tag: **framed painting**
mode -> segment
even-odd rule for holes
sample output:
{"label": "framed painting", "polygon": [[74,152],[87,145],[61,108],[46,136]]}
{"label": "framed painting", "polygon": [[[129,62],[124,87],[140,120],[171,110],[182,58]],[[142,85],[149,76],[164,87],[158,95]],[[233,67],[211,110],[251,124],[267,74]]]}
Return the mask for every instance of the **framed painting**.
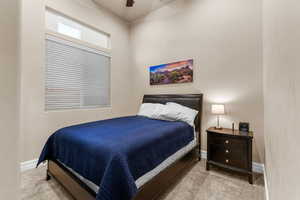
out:
{"label": "framed painting", "polygon": [[186,83],[193,82],[193,59],[188,60],[180,61],[177,62],[165,64],[154,66],[149,67],[150,75],[150,85],[158,85],[169,84],[182,83]]}

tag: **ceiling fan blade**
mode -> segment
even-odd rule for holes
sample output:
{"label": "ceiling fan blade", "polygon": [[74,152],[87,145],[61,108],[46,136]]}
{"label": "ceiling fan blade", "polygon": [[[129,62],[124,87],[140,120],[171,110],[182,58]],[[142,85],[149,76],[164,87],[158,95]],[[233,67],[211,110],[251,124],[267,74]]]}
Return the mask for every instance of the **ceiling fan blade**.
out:
{"label": "ceiling fan blade", "polygon": [[135,3],[134,0],[127,0],[126,6],[129,7],[133,7],[134,3]]}

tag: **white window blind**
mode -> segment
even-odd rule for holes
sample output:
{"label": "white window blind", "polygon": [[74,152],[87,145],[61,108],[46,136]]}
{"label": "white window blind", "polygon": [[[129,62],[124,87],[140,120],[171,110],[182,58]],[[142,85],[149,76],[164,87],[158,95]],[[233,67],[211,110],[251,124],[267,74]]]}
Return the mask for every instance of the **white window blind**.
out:
{"label": "white window blind", "polygon": [[69,109],[83,108],[102,107],[110,106],[110,57],[103,52],[72,42],[61,39],[53,36],[47,35],[46,40],[46,73],[45,94],[46,92],[45,104],[46,110]]}

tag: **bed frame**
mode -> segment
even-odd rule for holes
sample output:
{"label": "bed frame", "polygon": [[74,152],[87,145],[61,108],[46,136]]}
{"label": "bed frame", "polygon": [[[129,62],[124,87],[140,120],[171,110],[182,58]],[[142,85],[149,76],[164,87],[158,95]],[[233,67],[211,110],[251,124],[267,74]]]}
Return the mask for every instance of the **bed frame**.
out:
{"label": "bed frame", "polygon": [[[198,161],[196,160],[201,160],[201,126],[202,112],[203,94],[192,94],[176,95],[168,94],[166,95],[144,95],[143,103],[160,103],[164,104],[167,102],[175,102],[180,104],[194,109],[199,111],[199,112],[195,120],[195,126],[198,133],[197,137],[198,145],[182,158],[177,161],[168,167],[142,186],[139,189],[138,193],[134,199],[135,200],[153,200],[157,199],[165,192],[169,189]],[[76,200],[96,200],[96,193],[91,189],[87,185],[61,164],[55,160],[48,160],[47,179],[48,180],[52,177],[56,179]]]}

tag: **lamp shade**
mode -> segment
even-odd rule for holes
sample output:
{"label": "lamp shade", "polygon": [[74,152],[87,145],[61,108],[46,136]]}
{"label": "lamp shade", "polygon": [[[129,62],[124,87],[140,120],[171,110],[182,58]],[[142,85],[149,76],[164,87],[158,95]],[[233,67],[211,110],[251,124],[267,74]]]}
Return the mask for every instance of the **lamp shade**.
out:
{"label": "lamp shade", "polygon": [[211,110],[212,114],[222,115],[225,114],[225,106],[222,104],[213,104]]}

